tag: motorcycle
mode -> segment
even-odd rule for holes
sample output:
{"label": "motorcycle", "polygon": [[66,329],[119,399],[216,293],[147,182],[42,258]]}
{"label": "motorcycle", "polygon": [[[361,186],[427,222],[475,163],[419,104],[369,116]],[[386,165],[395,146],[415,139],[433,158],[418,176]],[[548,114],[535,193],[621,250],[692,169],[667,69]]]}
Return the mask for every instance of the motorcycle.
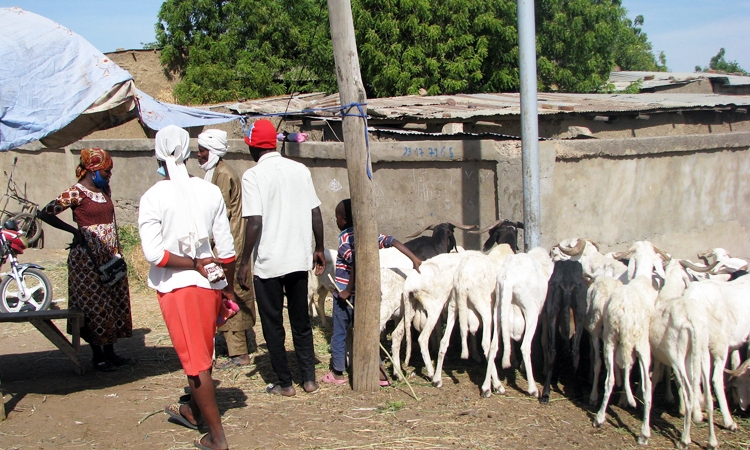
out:
{"label": "motorcycle", "polygon": [[15,255],[23,253],[27,246],[25,239],[24,232],[18,229],[18,225],[14,220],[9,220],[0,227],[0,268],[7,262],[11,263],[9,270],[0,274],[0,313],[9,313],[35,311],[41,311],[49,309],[52,299],[52,286],[50,281],[43,272],[44,267],[31,263],[19,263]]}

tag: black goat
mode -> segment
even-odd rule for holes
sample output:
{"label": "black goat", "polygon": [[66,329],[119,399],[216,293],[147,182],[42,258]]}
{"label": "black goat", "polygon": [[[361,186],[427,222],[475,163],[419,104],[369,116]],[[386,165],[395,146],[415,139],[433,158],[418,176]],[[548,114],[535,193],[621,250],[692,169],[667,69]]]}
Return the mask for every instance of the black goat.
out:
{"label": "black goat", "polygon": [[518,253],[518,247],[517,243],[518,235],[518,229],[524,229],[524,224],[521,222],[514,222],[506,219],[504,220],[498,220],[494,223],[476,231],[470,231],[471,233],[480,234],[486,231],[489,231],[489,237],[483,246],[482,251],[487,252],[496,244],[498,245],[504,243],[510,246],[514,253]]}
{"label": "black goat", "polygon": [[448,253],[457,247],[453,229],[458,228],[465,230],[476,228],[476,226],[449,222],[429,225],[418,232],[406,237],[411,238],[417,236],[427,230],[433,230],[432,236],[421,236],[403,243],[405,246],[421,260],[423,261],[442,253]]}
{"label": "black goat", "polygon": [[[545,383],[540,401],[543,405],[549,403],[550,386],[553,378],[553,372],[560,372],[555,370],[556,354],[557,350],[556,341],[556,336],[559,330],[564,352],[572,357],[575,396],[580,396],[581,392],[580,383],[577,375],[579,363],[580,342],[584,327],[584,318],[586,307],[586,300],[587,286],[583,278],[583,272],[581,263],[577,261],[566,260],[555,262],[554,269],[548,284],[547,297],[542,311],[544,335],[546,337],[545,362],[544,368],[545,374]],[[572,350],[570,339],[571,311],[573,312],[575,329],[573,337]]]}

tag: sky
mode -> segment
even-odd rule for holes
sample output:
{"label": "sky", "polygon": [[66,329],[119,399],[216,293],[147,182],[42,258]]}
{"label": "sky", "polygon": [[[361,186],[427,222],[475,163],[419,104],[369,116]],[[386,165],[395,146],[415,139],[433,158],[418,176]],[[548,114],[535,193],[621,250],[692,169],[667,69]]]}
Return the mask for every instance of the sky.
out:
{"label": "sky", "polygon": [[[673,72],[693,72],[696,65],[708,66],[710,59],[723,47],[726,51],[725,60],[737,61],[743,69],[750,72],[750,12],[750,0],[622,0],[622,5],[626,8],[631,19],[638,15],[644,15],[643,29],[653,46],[654,53],[665,51],[668,69]],[[85,38],[102,52],[111,52],[119,48],[128,49],[142,48],[142,44],[155,41],[154,25],[162,0],[9,0],[0,0],[0,6],[5,7],[17,6],[56,21]]]}

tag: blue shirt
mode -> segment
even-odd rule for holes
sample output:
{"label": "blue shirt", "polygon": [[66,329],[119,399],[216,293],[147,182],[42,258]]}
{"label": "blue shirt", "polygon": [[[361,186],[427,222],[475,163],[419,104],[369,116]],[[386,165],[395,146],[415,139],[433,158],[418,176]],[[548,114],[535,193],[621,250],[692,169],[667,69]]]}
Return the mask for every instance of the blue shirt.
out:
{"label": "blue shirt", "polygon": [[[339,242],[335,270],[335,280],[338,290],[345,290],[349,282],[354,262],[354,236],[353,227],[349,227],[341,232],[339,236]],[[378,244],[380,249],[392,247],[393,237],[389,235],[379,234],[378,239]],[[355,289],[351,289],[352,295]]]}

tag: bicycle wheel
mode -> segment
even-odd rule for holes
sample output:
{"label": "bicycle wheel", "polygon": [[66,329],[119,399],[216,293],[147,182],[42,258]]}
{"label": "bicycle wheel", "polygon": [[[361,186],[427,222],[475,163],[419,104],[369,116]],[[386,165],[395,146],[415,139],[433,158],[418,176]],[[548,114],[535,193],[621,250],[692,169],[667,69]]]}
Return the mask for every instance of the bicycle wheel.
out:
{"label": "bicycle wheel", "polygon": [[52,299],[52,291],[51,282],[41,270],[30,268],[24,271],[21,282],[26,292],[25,298],[15,279],[9,275],[4,277],[0,285],[0,313],[13,313],[23,311],[40,311],[47,310],[50,306]]}
{"label": "bicycle wheel", "polygon": [[36,216],[29,213],[20,213],[13,217],[13,219],[18,225],[18,229],[24,231],[26,235],[30,247],[34,243],[41,237],[42,231],[41,221]]}

